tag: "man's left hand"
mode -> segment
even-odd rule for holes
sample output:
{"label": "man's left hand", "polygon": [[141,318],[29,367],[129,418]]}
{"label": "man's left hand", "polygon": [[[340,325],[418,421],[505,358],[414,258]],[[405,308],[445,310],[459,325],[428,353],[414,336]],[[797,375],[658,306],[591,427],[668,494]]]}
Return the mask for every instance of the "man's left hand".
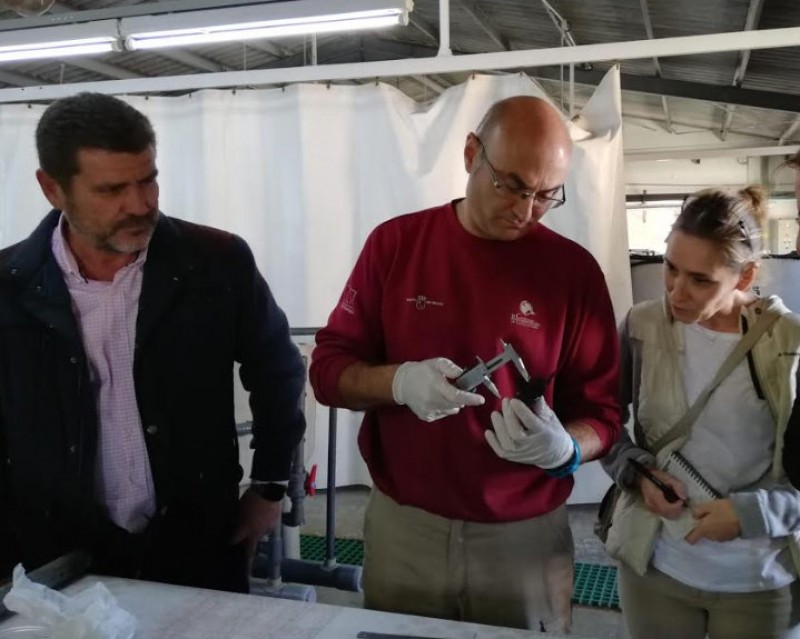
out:
{"label": "man's left hand", "polygon": [[543,469],[557,468],[567,463],[575,453],[575,446],[571,437],[542,397],[534,402],[532,410],[518,399],[504,399],[502,403],[502,414],[496,411],[491,414],[493,429],[485,432],[486,440],[498,456],[511,461],[538,466]]}
{"label": "man's left hand", "polygon": [[688,543],[693,544],[703,538],[719,542],[729,541],[741,536],[741,526],[740,521],[732,502],[728,499],[719,499],[696,505],[692,509],[692,515],[698,522],[696,526],[685,538]]}
{"label": "man's left hand", "polygon": [[263,498],[248,488],[242,496],[240,500],[236,527],[231,542],[235,544],[242,543],[245,549],[247,562],[246,566],[248,579],[252,571],[252,566],[258,542],[266,534],[271,531],[280,523],[283,507],[282,501],[273,501]]}

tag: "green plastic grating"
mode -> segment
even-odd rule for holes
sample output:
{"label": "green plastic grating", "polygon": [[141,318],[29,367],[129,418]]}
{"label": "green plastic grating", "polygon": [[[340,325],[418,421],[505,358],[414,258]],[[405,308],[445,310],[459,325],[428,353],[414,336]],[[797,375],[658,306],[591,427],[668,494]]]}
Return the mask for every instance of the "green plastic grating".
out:
{"label": "green plastic grating", "polygon": [[[575,563],[574,586],[572,601],[576,604],[593,607],[620,609],[617,589],[617,569],[613,566],[582,563]],[[345,564],[363,565],[363,541],[359,539],[349,539],[335,538],[335,551],[337,562]],[[302,560],[323,561],[325,554],[325,538],[320,536],[300,535]]]}
{"label": "green plastic grating", "polygon": [[574,585],[572,602],[581,605],[604,608],[620,609],[617,586],[617,569],[613,566],[575,562]]}
{"label": "green plastic grating", "polygon": [[[337,562],[345,564],[358,565],[363,565],[363,541],[359,539],[349,539],[335,538],[334,548]],[[301,553],[301,558],[305,560],[319,561],[323,561],[325,557],[325,538],[320,536],[304,535],[300,535]]]}

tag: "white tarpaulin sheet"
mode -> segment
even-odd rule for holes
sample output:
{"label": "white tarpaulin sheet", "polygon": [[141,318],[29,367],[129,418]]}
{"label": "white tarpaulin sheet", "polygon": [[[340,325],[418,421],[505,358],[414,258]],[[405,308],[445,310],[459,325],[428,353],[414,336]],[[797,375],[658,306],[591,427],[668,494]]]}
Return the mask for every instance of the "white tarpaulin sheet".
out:
{"label": "white tarpaulin sheet", "polygon": [[[124,97],[151,118],[157,131],[162,210],[168,214],[235,232],[248,240],[260,266],[293,327],[315,327],[325,324],[368,233],[380,222],[400,214],[436,205],[463,195],[466,179],[461,152],[466,137],[493,101],[518,94],[545,96],[541,88],[524,75],[478,76],[449,89],[425,109],[386,83],[356,86],[296,85],[281,89],[234,91],[205,91],[182,97]],[[567,183],[567,205],[547,215],[545,223],[591,250],[605,271],[618,317],[631,305],[622,168],[621,114],[618,71],[611,71],[571,128],[576,144],[572,168]],[[0,105],[0,244],[7,245],[25,237],[49,208],[36,184],[35,125],[44,109],[42,105]],[[344,411],[340,416],[338,485],[368,481],[354,444],[358,420]],[[318,409],[316,448],[312,459],[320,464],[320,485],[324,485],[327,411]]]}

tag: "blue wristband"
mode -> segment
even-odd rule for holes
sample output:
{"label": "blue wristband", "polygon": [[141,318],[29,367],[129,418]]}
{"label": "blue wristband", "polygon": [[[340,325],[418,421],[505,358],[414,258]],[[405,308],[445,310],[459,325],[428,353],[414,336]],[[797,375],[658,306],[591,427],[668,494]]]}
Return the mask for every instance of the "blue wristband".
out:
{"label": "blue wristband", "polygon": [[577,441],[572,437],[574,448],[573,456],[563,465],[553,469],[549,469],[545,471],[548,476],[555,478],[563,478],[575,473],[581,464],[582,459],[581,455],[581,451]]}

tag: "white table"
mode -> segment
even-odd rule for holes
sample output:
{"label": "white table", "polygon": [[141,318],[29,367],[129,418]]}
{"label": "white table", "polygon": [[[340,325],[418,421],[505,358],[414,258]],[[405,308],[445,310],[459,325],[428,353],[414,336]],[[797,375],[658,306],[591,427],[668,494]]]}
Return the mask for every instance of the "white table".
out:
{"label": "white table", "polygon": [[[560,635],[500,628],[467,623],[372,611],[354,608],[228,593],[116,578],[87,576],[64,590],[66,594],[78,592],[100,581],[115,595],[120,605],[134,615],[140,621],[136,639],[354,639],[361,630],[443,639],[531,639],[545,636],[549,638],[564,637]],[[0,624],[0,629],[29,625],[33,622],[15,616]]]}

